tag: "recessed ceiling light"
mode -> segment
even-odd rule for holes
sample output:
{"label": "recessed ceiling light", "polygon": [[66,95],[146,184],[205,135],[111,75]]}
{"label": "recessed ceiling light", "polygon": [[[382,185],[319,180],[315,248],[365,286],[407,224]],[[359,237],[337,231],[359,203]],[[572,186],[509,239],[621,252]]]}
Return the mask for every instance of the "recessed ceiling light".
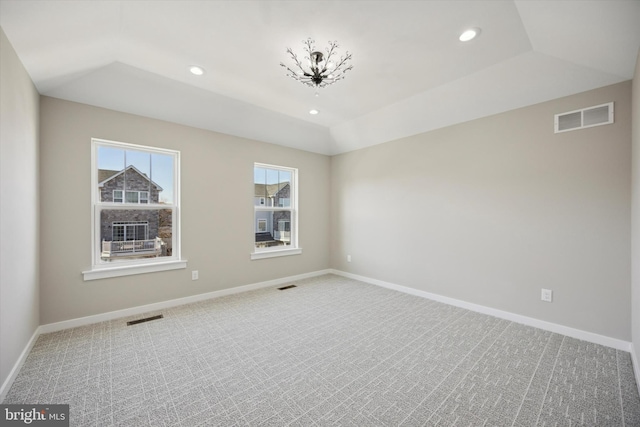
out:
{"label": "recessed ceiling light", "polygon": [[319,111],[315,109],[311,109],[309,112],[309,114],[313,115],[317,115],[319,112]]}
{"label": "recessed ceiling light", "polygon": [[189,69],[191,73],[195,75],[200,76],[204,74],[204,69],[198,66],[191,66]]}
{"label": "recessed ceiling light", "polygon": [[459,40],[463,42],[469,41],[473,39],[479,35],[481,29],[477,28],[472,28],[465,31],[460,35]]}

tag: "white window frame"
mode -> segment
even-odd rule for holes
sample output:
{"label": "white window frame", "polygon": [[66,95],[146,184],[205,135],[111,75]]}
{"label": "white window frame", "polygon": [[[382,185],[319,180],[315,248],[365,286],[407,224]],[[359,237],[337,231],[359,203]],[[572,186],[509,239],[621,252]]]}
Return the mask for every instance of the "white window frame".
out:
{"label": "white window frame", "polygon": [[257,225],[257,213],[267,211],[267,212],[284,211],[290,212],[290,224],[291,240],[289,245],[283,247],[281,246],[258,248],[255,245],[255,235],[256,229],[253,229],[252,238],[253,251],[251,254],[251,260],[256,260],[283,256],[298,255],[302,253],[302,249],[298,243],[298,192],[299,190],[298,169],[294,168],[256,162],[253,166],[252,172],[257,168],[262,168],[279,170],[291,173],[290,192],[290,206],[286,207],[254,205],[254,219],[253,223]]}
{"label": "white window frame", "polygon": [[[113,197],[112,199],[114,203],[121,203],[129,205],[134,202],[125,202],[127,193],[131,194],[133,193],[137,193],[137,204],[148,204],[149,196],[149,191],[115,190],[113,190]],[[121,197],[116,197],[116,192],[122,193],[124,195]],[[142,199],[142,194],[146,194],[146,197],[144,198],[145,202],[142,202],[143,198]],[[116,202],[116,199],[121,200]]]}
{"label": "white window frame", "polygon": [[[138,203],[141,204],[149,204],[149,191],[139,191],[138,194]],[[143,203],[143,199],[142,195],[144,194],[147,196],[143,198],[145,200]]]}
{"label": "white window frame", "polygon": [[[162,271],[187,268],[187,260],[181,259],[180,217],[180,151],[106,140],[91,138],[91,250],[92,268],[82,272],[84,281]],[[156,154],[169,155],[173,157],[173,204],[152,204],[148,195],[148,203],[124,203],[127,194],[123,193],[123,202],[102,202],[100,198],[101,192],[98,186],[98,146],[107,146],[119,149],[141,151]],[[100,220],[102,209],[141,209],[146,210],[159,207],[172,209],[172,255],[163,257],[143,259],[122,260],[115,263],[102,260],[99,247],[101,227]]]}

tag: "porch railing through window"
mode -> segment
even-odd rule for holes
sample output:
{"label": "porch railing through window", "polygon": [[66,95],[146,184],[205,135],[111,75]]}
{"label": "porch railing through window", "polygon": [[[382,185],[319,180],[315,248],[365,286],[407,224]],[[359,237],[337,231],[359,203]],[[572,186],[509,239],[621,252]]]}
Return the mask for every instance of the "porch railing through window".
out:
{"label": "porch railing through window", "polygon": [[158,256],[162,254],[162,246],[164,242],[159,238],[147,240],[112,241],[102,241],[102,258],[105,259],[116,257],[137,256]]}

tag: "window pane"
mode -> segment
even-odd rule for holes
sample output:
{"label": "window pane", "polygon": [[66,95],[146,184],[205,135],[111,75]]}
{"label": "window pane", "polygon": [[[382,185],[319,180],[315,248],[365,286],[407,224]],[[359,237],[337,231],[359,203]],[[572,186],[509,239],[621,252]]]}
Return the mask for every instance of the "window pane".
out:
{"label": "window pane", "polygon": [[271,185],[276,184],[279,182],[279,175],[280,171],[275,169],[265,169],[266,171],[266,183]]}
{"label": "window pane", "polygon": [[126,194],[126,203],[138,203],[138,197],[139,193],[137,192],[131,191],[127,191]]}
{"label": "window pane", "polygon": [[[145,151],[127,150],[107,146],[99,145],[97,150],[98,168],[98,183],[101,202],[111,202],[122,203],[121,197],[115,200],[114,190],[126,191],[125,203],[157,203],[174,204],[174,168],[173,164],[174,158],[170,155],[151,153]],[[147,202],[141,202],[139,195],[133,193],[146,192],[147,196]]]}
{"label": "window pane", "polygon": [[112,233],[112,240],[115,241],[124,241],[125,239],[124,234],[125,228],[122,226],[117,225],[119,224],[113,224]]}
{"label": "window pane", "polygon": [[274,206],[281,207],[291,207],[290,199],[291,173],[287,171],[278,171],[278,177],[276,191],[274,195]]}
{"label": "window pane", "polygon": [[280,245],[289,245],[291,241],[291,233],[290,229],[291,213],[290,211],[278,211],[273,213],[274,227],[274,237],[276,241],[280,242]]}
{"label": "window pane", "polygon": [[153,209],[147,210],[129,209],[101,209],[100,214],[100,250],[102,259],[108,261],[119,259],[153,258],[155,257],[172,256],[173,238],[172,209]]}
{"label": "window pane", "polygon": [[256,211],[255,248],[262,248],[291,245],[291,211]]}
{"label": "window pane", "polygon": [[174,178],[173,157],[169,155],[157,154],[151,154],[151,180],[153,184],[150,190],[153,196],[153,191],[157,191],[156,196],[151,199],[151,203],[175,204],[174,191]]}
{"label": "window pane", "polygon": [[291,207],[291,182],[292,176],[291,172],[278,169],[274,169],[262,167],[254,167],[254,188],[255,186],[254,203],[255,206],[272,207]]}
{"label": "window pane", "polygon": [[266,174],[267,172],[265,168],[255,167],[254,170],[254,206],[268,206],[268,197],[266,185]]}

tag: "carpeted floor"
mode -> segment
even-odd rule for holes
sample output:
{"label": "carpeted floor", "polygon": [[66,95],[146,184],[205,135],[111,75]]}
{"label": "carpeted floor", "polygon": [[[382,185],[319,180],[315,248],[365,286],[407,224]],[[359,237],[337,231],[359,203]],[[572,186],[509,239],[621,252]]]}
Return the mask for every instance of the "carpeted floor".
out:
{"label": "carpeted floor", "polygon": [[125,323],[133,318],[115,320],[40,336],[3,403],[69,403],[72,426],[231,426],[235,425],[458,426],[640,426],[640,399],[628,353],[329,274],[295,283],[297,287],[284,290],[270,288],[220,298],[134,317],[139,318],[162,314],[164,318],[130,326]]}

